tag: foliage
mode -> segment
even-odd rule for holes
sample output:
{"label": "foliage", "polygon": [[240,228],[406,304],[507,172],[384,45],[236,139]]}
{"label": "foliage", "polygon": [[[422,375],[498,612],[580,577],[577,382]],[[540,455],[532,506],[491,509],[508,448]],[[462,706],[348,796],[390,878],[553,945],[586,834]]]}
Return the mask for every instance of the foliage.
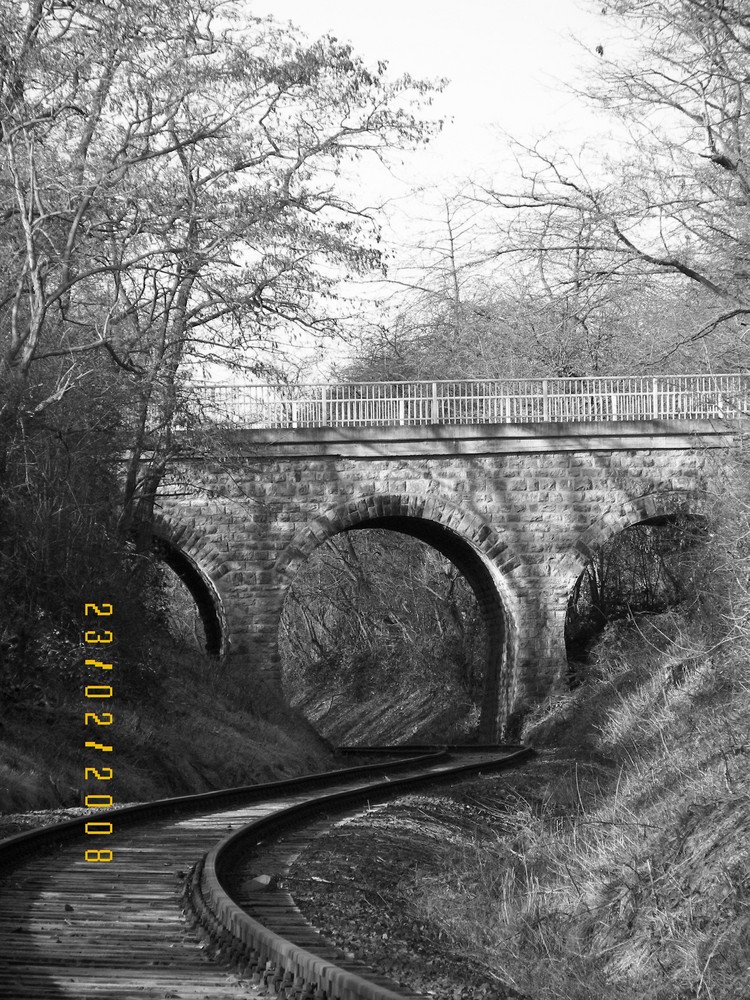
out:
{"label": "foliage", "polygon": [[379,263],[371,220],[334,192],[333,182],[347,160],[369,152],[382,156],[390,145],[422,140],[426,130],[406,105],[429,88],[407,78],[388,84],[383,63],[372,71],[332,37],[309,43],[289,28],[244,14],[233,4],[184,0],[166,7],[148,2],[60,4],[49,2],[5,9],[3,94],[4,186],[3,240],[9,264],[3,299],[9,337],[3,348],[4,365],[25,372],[38,358],[105,348],[135,375],[156,364],[174,379],[182,359],[200,346],[248,351],[284,320],[319,326],[315,300],[330,294],[335,279],[319,266],[324,262],[357,272]]}
{"label": "foliage", "polygon": [[592,140],[577,151],[562,149],[552,135],[529,143],[510,142],[517,162],[517,177],[469,180],[450,198],[441,190],[432,207],[434,223],[419,245],[417,261],[405,254],[385,320],[373,326],[353,368],[355,378],[569,377],[575,375],[746,369],[750,355],[747,318],[750,307],[748,245],[747,105],[750,95],[746,66],[750,42],[750,25],[742,0],[616,0],[600,8],[602,32],[613,40],[588,53],[589,84],[578,96],[591,108]]}
{"label": "foliage", "polygon": [[[321,332],[334,328],[331,301],[338,278],[379,266],[374,222],[337,192],[338,177],[348,163],[364,155],[384,156],[390,146],[421,141],[428,131],[411,108],[430,88],[409,78],[387,82],[384,63],[372,70],[331,36],[311,43],[290,28],[244,14],[240,6],[213,0],[183,0],[167,6],[148,0],[68,3],[38,0],[30,5],[4,3],[0,41],[0,129],[3,141],[0,163],[0,251],[4,264],[0,293],[0,371],[23,386],[41,360],[61,357],[67,361],[50,393],[37,407],[51,405],[88,371],[81,365],[88,355],[107,354],[129,392],[130,456],[123,506],[123,531],[134,521],[149,521],[154,495],[172,447],[172,424],[181,405],[181,384],[190,365],[218,362],[256,371],[283,328],[299,327]],[[4,405],[24,405],[16,393]]]}
{"label": "foliage", "polygon": [[[178,644],[150,620],[148,624],[151,682],[132,697],[133,657],[125,659],[126,648],[118,649],[115,725],[111,731],[116,751],[113,781],[108,786],[116,805],[284,778],[333,766],[320,740],[288,709],[277,721],[269,721],[273,705],[264,702],[257,686],[249,683],[246,668],[239,663],[218,664],[215,659]],[[60,688],[48,677],[21,702],[3,692],[3,726],[0,735],[0,814],[29,809],[80,806],[86,793],[101,793],[101,783],[94,779],[84,782],[81,764],[82,706],[80,674],[70,674]],[[0,838],[16,832],[6,821],[23,820],[25,826],[60,821],[67,816],[41,817],[38,813],[21,817],[0,816]],[[128,643],[145,631],[142,617],[139,625],[130,632]],[[117,628],[122,632],[127,622],[118,617]]]}
{"label": "foliage", "polygon": [[[333,366],[334,377],[352,381],[444,379],[574,377],[639,373],[657,366],[666,371],[704,370],[705,350],[683,343],[686,330],[709,309],[705,294],[696,288],[675,287],[664,277],[624,263],[601,243],[601,233],[557,194],[548,193],[550,205],[541,196],[537,212],[519,196],[512,198],[475,188],[445,202],[446,216],[423,241],[419,259],[400,267],[393,292],[382,304],[379,320],[360,332],[349,364]],[[738,346],[716,333],[711,351],[718,359]],[[521,177],[536,187],[540,179],[530,174]],[[566,159],[549,161],[562,171]],[[731,359],[736,365],[742,355],[735,350]]]}
{"label": "foliage", "polygon": [[699,629],[669,613],[635,628],[629,622],[613,626],[600,645],[602,675],[547,713],[528,736],[575,748],[575,764],[546,757],[535,775],[479,785],[466,793],[481,803],[501,830],[445,850],[441,878],[418,880],[417,919],[433,919],[457,946],[479,956],[495,974],[524,993],[545,1000],[594,1000],[600,996],[662,998],[709,996],[719,1000],[739,1000],[747,991],[748,788],[743,720],[748,710],[748,681],[734,650],[718,658],[709,652]]}

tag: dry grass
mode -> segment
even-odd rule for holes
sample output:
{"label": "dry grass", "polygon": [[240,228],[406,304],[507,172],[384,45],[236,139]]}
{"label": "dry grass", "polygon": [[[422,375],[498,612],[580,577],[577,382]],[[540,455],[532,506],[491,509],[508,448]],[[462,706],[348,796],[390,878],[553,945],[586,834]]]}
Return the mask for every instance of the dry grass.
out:
{"label": "dry grass", "polygon": [[518,989],[540,1000],[598,1000],[602,997],[653,1000],[745,1000],[750,994],[750,776],[748,772],[750,697],[746,660],[741,652],[710,656],[699,648],[700,635],[676,614],[612,630],[605,638],[592,680],[538,718],[527,736],[584,747],[593,764],[544,764],[550,779],[533,788],[512,795],[507,781],[485,784],[474,793],[501,813],[502,830],[466,844],[461,852],[446,850],[447,878],[423,880],[420,911],[442,925],[454,939]]}
{"label": "dry grass", "polygon": [[369,745],[415,742],[470,742],[475,736],[478,723],[478,709],[466,695],[454,691],[452,699],[447,699],[445,686],[424,684],[418,689],[384,690],[363,700],[353,700],[345,689],[328,688],[324,691],[302,693],[303,697],[292,702],[319,732],[334,745],[354,744]]}
{"label": "dry grass", "polygon": [[[332,763],[321,741],[316,739],[304,722],[291,714],[269,721],[268,693],[253,685],[242,666],[222,665],[193,650],[165,644],[154,650],[154,662],[158,663],[158,681],[145,696],[137,693],[117,698],[112,706],[114,724],[107,732],[115,751],[100,762],[115,768],[111,791],[117,803],[135,801],[285,777],[325,768]],[[81,685],[75,684],[66,693],[34,702],[22,701],[8,705],[0,729],[0,814],[25,810],[80,805],[85,792],[102,790],[83,781],[83,765],[96,763],[82,756],[84,701],[75,695]]]}

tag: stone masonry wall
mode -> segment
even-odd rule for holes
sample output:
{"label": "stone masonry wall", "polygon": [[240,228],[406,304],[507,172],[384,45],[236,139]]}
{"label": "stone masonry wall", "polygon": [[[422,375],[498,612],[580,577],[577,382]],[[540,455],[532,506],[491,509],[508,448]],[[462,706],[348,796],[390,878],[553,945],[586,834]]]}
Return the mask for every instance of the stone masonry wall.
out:
{"label": "stone masonry wall", "polygon": [[329,536],[360,524],[409,530],[448,554],[473,583],[488,623],[498,636],[488,674],[481,735],[490,740],[566,679],[564,625],[568,598],[576,578],[597,548],[622,528],[658,514],[693,509],[700,504],[717,443],[726,444],[726,437],[705,439],[696,451],[688,437],[638,438],[639,447],[621,447],[632,439],[611,439],[611,424],[606,438],[568,438],[561,442],[543,437],[498,440],[496,427],[466,440],[441,434],[440,440],[400,437],[390,442],[382,429],[374,443],[321,433],[309,442],[279,431],[276,440],[258,441],[258,435],[236,435],[227,458],[187,456],[175,466],[163,492],[156,533],[183,551],[201,571],[222,608],[229,655],[247,662],[249,675],[281,691],[277,630],[287,588],[310,553]]}

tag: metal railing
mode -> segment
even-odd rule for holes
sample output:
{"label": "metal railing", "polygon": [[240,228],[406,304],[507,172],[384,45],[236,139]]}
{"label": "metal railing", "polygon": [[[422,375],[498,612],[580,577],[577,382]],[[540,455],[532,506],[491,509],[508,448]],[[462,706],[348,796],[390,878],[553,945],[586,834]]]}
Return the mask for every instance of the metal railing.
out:
{"label": "metal railing", "polygon": [[458,380],[295,385],[191,383],[187,402],[199,421],[225,427],[266,429],[271,428],[393,426],[460,424],[563,422],[732,418],[750,413],[750,376],[746,374],[602,377],[528,379]]}

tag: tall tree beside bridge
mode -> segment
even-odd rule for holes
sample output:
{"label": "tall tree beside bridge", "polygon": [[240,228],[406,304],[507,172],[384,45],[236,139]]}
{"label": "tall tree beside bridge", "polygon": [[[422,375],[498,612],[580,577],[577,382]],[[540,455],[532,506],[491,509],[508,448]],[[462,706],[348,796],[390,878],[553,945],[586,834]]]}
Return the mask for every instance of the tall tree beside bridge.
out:
{"label": "tall tree beside bridge", "polygon": [[[388,83],[383,63],[372,70],[333,37],[309,43],[292,28],[246,14],[242,6],[215,0],[79,2],[37,0],[28,4],[3,2],[0,35],[0,127],[2,131],[0,246],[2,253],[0,375],[24,400],[14,412],[45,409],[85,375],[92,353],[105,353],[132,389],[131,436],[133,463],[128,473],[125,522],[136,516],[137,501],[147,508],[170,446],[171,425],[179,404],[179,383],[187,362],[218,360],[256,368],[283,326],[323,333],[332,328],[331,298],[338,278],[379,266],[374,222],[340,194],[339,176],[350,161],[424,139],[428,130],[415,111],[429,85],[406,78]],[[54,383],[33,394],[31,374],[57,367]],[[158,455],[145,476],[136,469],[146,447]]]}
{"label": "tall tree beside bridge", "polygon": [[[119,480],[113,473],[113,458],[128,449],[130,460],[118,510],[120,539],[149,522],[155,489],[171,449],[174,419],[183,406],[181,383],[203,363],[218,361],[256,372],[270,362],[282,327],[323,335],[334,328],[337,279],[380,266],[375,222],[347,198],[346,177],[362,159],[385,157],[390,148],[422,142],[430,131],[419,110],[431,86],[407,77],[389,81],[384,63],[371,68],[332,36],[310,43],[293,28],[248,14],[245,4],[211,0],[29,0],[0,0],[0,577],[6,587],[8,617],[20,577],[30,585],[19,614],[34,622],[45,592],[55,604],[76,587],[75,561],[83,539],[112,514]],[[104,543],[113,549],[115,526],[110,522]],[[66,557],[54,556],[53,532]]]}

